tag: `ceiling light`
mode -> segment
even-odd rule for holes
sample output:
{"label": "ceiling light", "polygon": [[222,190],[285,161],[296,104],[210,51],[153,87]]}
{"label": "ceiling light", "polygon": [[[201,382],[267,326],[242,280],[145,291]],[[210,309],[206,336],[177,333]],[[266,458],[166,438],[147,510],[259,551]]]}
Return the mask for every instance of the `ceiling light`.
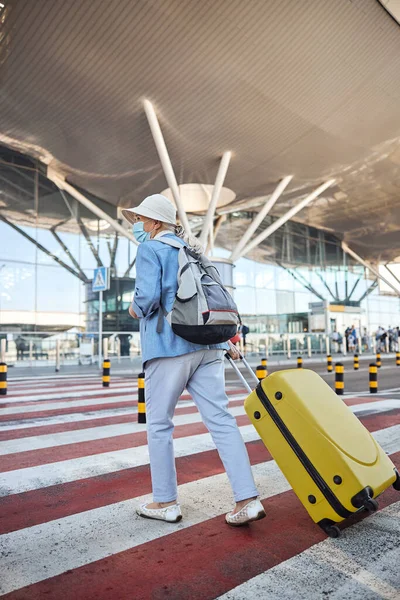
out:
{"label": "ceiling light", "polygon": [[109,223],[105,220],[101,219],[95,219],[91,220],[85,222],[86,225],[89,230],[97,232],[99,229],[99,231],[103,231],[109,228],[110,227]]}

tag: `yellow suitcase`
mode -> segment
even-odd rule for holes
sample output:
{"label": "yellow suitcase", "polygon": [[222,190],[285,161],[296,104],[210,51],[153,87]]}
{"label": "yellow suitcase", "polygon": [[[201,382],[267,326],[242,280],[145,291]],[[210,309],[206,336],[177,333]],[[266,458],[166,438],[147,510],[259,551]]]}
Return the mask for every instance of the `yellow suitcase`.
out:
{"label": "yellow suitcase", "polygon": [[344,520],[353,513],[363,509],[373,512],[379,508],[375,498],[392,484],[396,490],[400,490],[400,476],[391,460],[360,421],[319,375],[313,371],[292,369],[273,373],[264,379],[245,401],[245,410],[268,449],[312,519],[331,537],[338,537],[341,530],[334,524]]}

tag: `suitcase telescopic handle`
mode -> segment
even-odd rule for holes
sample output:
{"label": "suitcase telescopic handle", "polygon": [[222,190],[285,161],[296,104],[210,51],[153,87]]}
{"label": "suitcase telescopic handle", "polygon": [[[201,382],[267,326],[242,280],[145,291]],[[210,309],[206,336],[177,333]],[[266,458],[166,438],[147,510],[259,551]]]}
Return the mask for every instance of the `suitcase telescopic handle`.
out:
{"label": "suitcase telescopic handle", "polygon": [[259,381],[259,380],[257,376],[247,361],[242,354],[238,353],[240,354],[240,357],[243,363],[254,380],[258,385]]}
{"label": "suitcase telescopic handle", "polygon": [[[250,393],[253,391],[242,374],[232,358],[228,353],[227,354],[226,352],[225,357],[229,362],[232,367],[243,384],[248,392]],[[258,383],[258,378],[257,381]]]}

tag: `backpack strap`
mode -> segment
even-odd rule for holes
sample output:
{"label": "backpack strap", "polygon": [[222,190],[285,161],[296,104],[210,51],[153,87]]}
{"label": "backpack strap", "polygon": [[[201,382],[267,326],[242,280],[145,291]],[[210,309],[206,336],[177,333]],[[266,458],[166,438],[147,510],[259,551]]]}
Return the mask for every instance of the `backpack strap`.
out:
{"label": "backpack strap", "polygon": [[[170,246],[179,250],[183,247],[186,247],[184,242],[181,243],[176,240],[163,236],[153,241],[158,241]],[[164,317],[167,317],[168,313],[161,304],[158,311],[158,315],[156,331],[157,333],[161,333],[163,328]]]}
{"label": "backpack strap", "polygon": [[170,238],[170,237],[163,236],[159,238],[152,241],[157,241],[178,249],[178,250],[185,246],[185,244],[182,240],[182,243]]}

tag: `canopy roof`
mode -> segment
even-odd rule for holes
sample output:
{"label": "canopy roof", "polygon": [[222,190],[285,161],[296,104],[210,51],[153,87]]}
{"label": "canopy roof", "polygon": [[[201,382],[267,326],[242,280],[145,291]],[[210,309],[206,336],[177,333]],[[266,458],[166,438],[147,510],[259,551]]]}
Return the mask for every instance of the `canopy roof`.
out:
{"label": "canopy roof", "polygon": [[[236,194],[234,202],[222,208],[226,211],[257,211],[282,177],[292,174],[294,178],[270,214],[280,216],[321,183],[334,176],[336,184],[296,216],[296,220],[337,234],[366,259],[389,261],[400,255],[400,27],[377,0],[81,0],[72,3],[61,0],[3,0],[0,60],[1,80],[0,143],[62,171],[70,183],[101,200],[111,213],[115,206],[135,206],[148,194],[163,191],[167,185],[143,107],[143,98],[153,101],[179,183],[213,184],[222,153],[229,149],[233,154],[224,185]],[[14,185],[0,200],[5,215],[29,219],[24,200]],[[49,219],[62,217],[65,207],[58,196],[48,190],[46,209]],[[230,245],[222,224],[220,238]]]}

